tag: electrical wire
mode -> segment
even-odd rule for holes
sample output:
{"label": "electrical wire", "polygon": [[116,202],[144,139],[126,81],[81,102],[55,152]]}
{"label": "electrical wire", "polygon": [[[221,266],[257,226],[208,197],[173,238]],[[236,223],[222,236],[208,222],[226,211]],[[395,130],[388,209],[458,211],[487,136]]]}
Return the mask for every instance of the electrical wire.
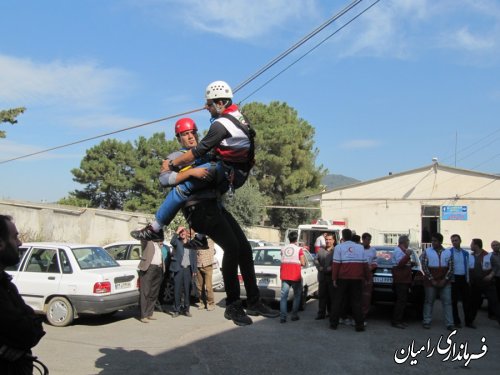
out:
{"label": "electrical wire", "polygon": [[[287,56],[305,43],[339,18],[348,12],[364,0],[355,0],[340,11],[293,45],[247,79],[235,87],[233,92],[236,92],[243,88]],[[165,117],[160,119],[155,120],[132,126],[115,131],[102,134],[76,141],[42,150],[32,153],[5,160],[1,160],[0,164],[3,164],[14,161],[63,148],[93,140],[133,129],[153,124],[203,110],[205,108],[199,108]],[[347,25],[346,24],[326,39],[328,39],[341,29]],[[296,64],[300,59],[299,59],[289,66]],[[320,42],[314,49],[324,42]],[[309,50],[303,57],[313,50]],[[377,4],[380,0],[376,0]],[[348,24],[353,21],[351,20]]]}
{"label": "electrical wire", "polygon": [[374,6],[382,0],[376,0],[376,1],[352,18],[346,23],[337,29],[318,43],[313,47],[290,64],[273,76],[265,82],[255,90],[253,91],[239,102],[240,103],[245,101],[266,86],[275,79],[290,68],[300,61],[312,52],[321,45],[332,37],[359,17]]}
{"label": "electrical wire", "polygon": [[332,23],[352,9],[359,4],[362,0],[353,1],[343,9],[335,15],[333,16],[317,28],[304,37],[292,46],[272,60],[267,64],[247,79],[241,83],[236,86],[233,91],[236,92],[261,75],[266,71],[298,48],[331,24]]}
{"label": "electrical wire", "polygon": [[76,141],[62,145],[43,150],[28,154],[13,158],[0,161],[0,164],[2,164],[13,161],[44,153],[55,150],[86,142],[92,140],[115,134],[137,128],[149,125],[181,116],[189,114],[203,110],[205,108],[200,108],[189,111],[177,114],[159,119],[143,123],[118,130]]}

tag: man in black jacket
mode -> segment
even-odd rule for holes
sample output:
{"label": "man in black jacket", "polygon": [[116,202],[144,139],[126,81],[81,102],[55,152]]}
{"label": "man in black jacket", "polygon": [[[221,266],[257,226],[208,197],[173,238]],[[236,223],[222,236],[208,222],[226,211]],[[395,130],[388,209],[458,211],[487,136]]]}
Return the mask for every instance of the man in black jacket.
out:
{"label": "man in black jacket", "polygon": [[0,215],[0,374],[20,373],[31,374],[33,370],[31,348],[36,346],[45,333],[42,326],[42,318],[36,315],[32,309],[25,304],[16,287],[11,281],[11,276],[5,272],[6,267],[14,266],[20,261],[18,248],[22,244],[18,237],[18,231],[10,216]]}

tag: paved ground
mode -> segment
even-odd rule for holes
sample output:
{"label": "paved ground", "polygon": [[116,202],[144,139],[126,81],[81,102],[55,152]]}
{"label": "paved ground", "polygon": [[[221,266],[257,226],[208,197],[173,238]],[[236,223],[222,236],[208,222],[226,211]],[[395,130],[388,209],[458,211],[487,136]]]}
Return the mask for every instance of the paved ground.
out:
{"label": "paved ground", "polygon": [[[136,319],[136,310],[119,311],[115,316],[106,318],[83,318],[76,320],[72,326],[60,328],[45,325],[47,334],[33,352],[49,367],[51,375],[126,374],[255,374],[261,375],[274,374],[404,374],[496,374],[500,374],[500,326],[494,321],[487,319],[485,310],[480,312],[477,330],[461,329],[446,342],[449,332],[444,329],[438,300],[435,309],[435,320],[430,330],[424,330],[417,320],[413,320],[409,328],[402,330],[393,328],[388,324],[391,309],[386,306],[374,308],[366,332],[356,333],[352,327],[340,326],[337,331],[329,330],[327,321],[314,321],[318,301],[310,300],[305,311],[300,314],[301,321],[280,324],[278,319],[255,318],[252,326],[238,327],[223,318],[223,308],[219,306],[213,312],[192,310],[193,318],[181,317],[174,319],[166,313],[155,313],[157,320],[145,325]],[[467,352],[473,354],[482,353],[483,337],[488,351],[482,358],[471,361],[468,367],[463,367],[465,360],[445,360],[449,348],[459,350],[461,343],[468,343]],[[411,366],[409,357],[403,364],[396,364],[394,358],[396,350],[406,349],[414,342],[414,354],[423,346],[427,346],[430,339],[430,349],[416,355],[417,364]],[[441,346],[446,353],[439,355],[436,350],[430,357],[426,357],[442,335],[443,339]],[[225,294],[216,292],[218,304]]]}

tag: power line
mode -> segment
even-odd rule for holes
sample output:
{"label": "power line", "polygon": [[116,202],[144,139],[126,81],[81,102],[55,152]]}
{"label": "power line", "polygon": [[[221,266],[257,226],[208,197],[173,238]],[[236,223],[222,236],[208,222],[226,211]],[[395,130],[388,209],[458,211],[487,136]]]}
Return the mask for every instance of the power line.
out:
{"label": "power line", "polygon": [[115,134],[133,129],[149,125],[174,118],[203,110],[205,108],[199,108],[193,110],[173,115],[159,119],[136,125],[115,131],[95,136],[54,147],[47,149],[13,158],[5,160],[0,161],[0,164],[2,164],[13,161],[44,153],[55,150],[86,142],[95,139]]}
{"label": "power line", "polygon": [[[497,129],[469,145],[465,147],[458,151],[458,153],[461,153],[481,143],[486,139],[489,139],[494,135],[499,132],[500,132],[500,128]],[[450,159],[454,157],[456,158],[457,151],[456,150],[454,155],[449,155],[443,158],[445,161]],[[457,161],[460,161],[469,156],[471,155],[469,155],[465,157]]]}
{"label": "power line", "polygon": [[290,64],[269,79],[260,86],[255,90],[253,91],[243,99],[239,102],[241,103],[245,101],[266,86],[275,79],[290,68],[312,52],[321,45],[332,37],[359,17],[374,6],[382,0],[376,0],[376,1],[352,18],[346,23],[337,29],[332,33],[318,43],[313,47]]}
{"label": "power line", "polygon": [[[339,18],[351,10],[363,0],[354,0],[342,10],[330,18],[322,24],[275,58],[247,79],[235,87],[233,91],[236,92],[243,88],[287,56],[305,43]],[[17,160],[60,149],[92,140],[108,136],[133,129],[164,121],[174,118],[203,110],[205,108],[199,108],[184,112],[132,126],[111,132],[106,133],[64,144],[17,157],[0,161],[0,165]],[[285,70],[292,66],[325,41],[325,39],[288,67]],[[361,15],[364,11],[328,37],[329,38],[348,24]],[[380,1],[378,0],[372,6]],[[271,79],[272,81],[276,76]],[[262,85],[259,89],[263,87]]]}
{"label": "power line", "polygon": [[330,18],[317,28],[304,37],[292,46],[272,60],[267,64],[247,79],[235,87],[234,92],[238,91],[252,81],[262,74],[302,45],[320,32],[336,20],[345,14],[361,2],[363,0],[355,0],[338,13]]}

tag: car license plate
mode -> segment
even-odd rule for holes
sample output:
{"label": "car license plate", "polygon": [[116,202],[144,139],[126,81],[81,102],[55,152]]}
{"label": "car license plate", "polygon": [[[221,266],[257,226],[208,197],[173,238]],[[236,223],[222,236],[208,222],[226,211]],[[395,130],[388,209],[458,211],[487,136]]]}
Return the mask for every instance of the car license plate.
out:
{"label": "car license plate", "polygon": [[119,283],[116,283],[115,285],[115,289],[118,290],[127,289],[131,287],[131,282],[123,282]]}
{"label": "car license plate", "polygon": [[373,282],[376,283],[388,284],[392,284],[392,278],[384,277],[380,277],[374,276],[373,278]]}

